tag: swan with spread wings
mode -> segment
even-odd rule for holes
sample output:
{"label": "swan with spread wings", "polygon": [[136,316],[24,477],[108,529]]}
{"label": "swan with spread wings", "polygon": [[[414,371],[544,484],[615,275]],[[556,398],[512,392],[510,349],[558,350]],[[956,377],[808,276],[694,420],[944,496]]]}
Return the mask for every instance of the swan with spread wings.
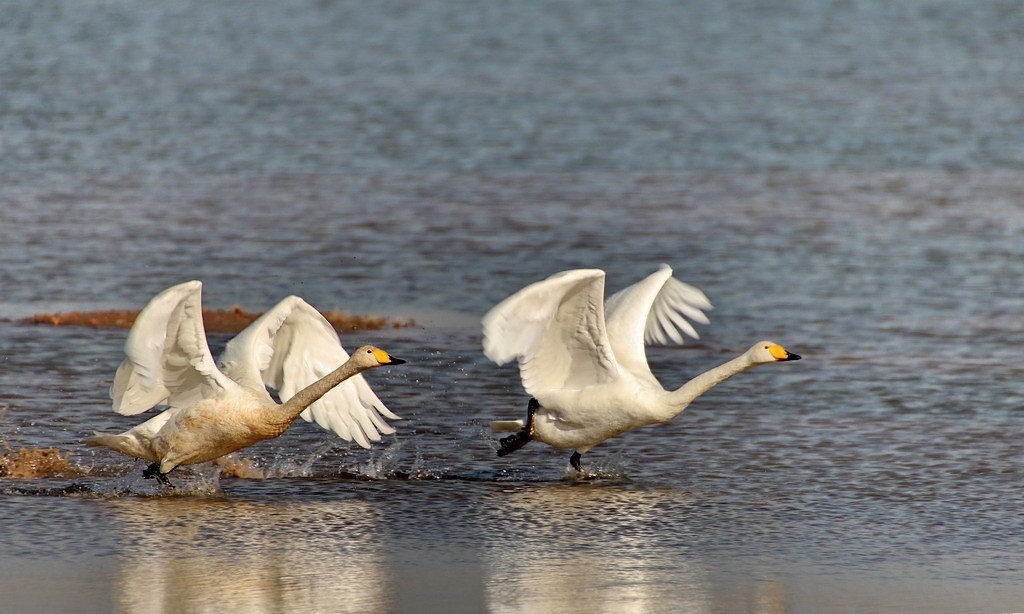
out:
{"label": "swan with spread wings", "polygon": [[[157,407],[165,409],[154,417],[121,434],[98,434],[86,440],[87,445],[110,447],[122,453],[153,462],[142,474],[168,484],[166,474],[178,466],[209,461],[262,440],[280,436],[299,415],[365,448],[395,430],[384,419],[399,419],[378,398],[360,373],[368,369],[405,362],[374,346],[362,346],[350,357],[341,345],[338,335],[323,316],[298,296],[287,297],[232,339],[216,364],[207,342],[201,307],[201,281],[188,281],[165,290],[152,299],[136,319],[125,343],[126,357],[117,370],[110,392],[115,412],[130,416]],[[276,389],[283,403],[274,400],[267,388]]]}
{"label": "swan with spread wings", "polygon": [[699,337],[691,322],[709,323],[705,312],[713,307],[702,291],[673,277],[671,268],[665,265],[651,275],[604,300],[605,272],[594,268],[565,271],[523,288],[494,307],[483,318],[484,354],[498,365],[517,359],[523,386],[531,396],[526,420],[493,421],[493,431],[516,431],[501,440],[498,456],[505,456],[534,439],[557,448],[574,449],[569,464],[582,473],[581,455],[606,439],[646,425],[667,422],[683,411],[692,401],[725,379],[757,365],[801,359],[772,341],[760,341],[743,354],[696,377],[675,390],[665,390],[651,372],[646,358],[645,343],[683,342],[683,336]]}

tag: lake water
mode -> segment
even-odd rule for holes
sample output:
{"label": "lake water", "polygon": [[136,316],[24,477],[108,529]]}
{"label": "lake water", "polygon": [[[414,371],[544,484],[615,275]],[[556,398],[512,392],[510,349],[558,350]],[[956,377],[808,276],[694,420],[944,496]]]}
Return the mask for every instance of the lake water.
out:
{"label": "lake water", "polygon": [[[0,480],[0,611],[705,612],[1024,612],[1024,422],[1020,363],[1024,272],[1024,6],[995,2],[612,2],[165,2],[151,6],[113,1],[0,3],[0,428],[10,450],[58,448],[80,475]],[[410,362],[366,375],[379,396],[398,414],[397,433],[367,452],[300,421],[281,437],[241,452],[264,478],[222,478],[209,466],[171,474],[179,490],[168,494],[140,476],[143,463],[80,444],[94,430],[115,431],[139,422],[112,413],[107,395],[127,331],[29,326],[17,320],[35,313],[77,309],[137,309],[167,285],[202,278],[206,305],[263,310],[293,292],[320,308],[415,319],[416,327],[344,334],[346,348],[372,341]],[[648,349],[654,372],[672,388],[767,337],[804,356],[801,362],[761,367],[713,389],[672,422],[610,439],[583,457],[599,478],[579,481],[568,468],[568,454],[536,443],[499,460],[489,419],[523,417],[527,401],[514,366],[496,367],[481,355],[479,319],[492,305],[529,283],[566,268],[603,267],[612,292],[648,274],[665,261],[716,304],[697,344]]]}

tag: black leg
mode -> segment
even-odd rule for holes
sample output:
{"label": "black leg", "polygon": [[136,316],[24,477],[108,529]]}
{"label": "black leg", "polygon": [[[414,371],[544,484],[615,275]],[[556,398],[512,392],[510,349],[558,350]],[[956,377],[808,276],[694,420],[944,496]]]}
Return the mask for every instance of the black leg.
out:
{"label": "black leg", "polygon": [[570,463],[573,468],[580,473],[584,473],[581,465],[581,455],[578,451],[574,451],[570,458]]}
{"label": "black leg", "polygon": [[525,446],[528,442],[532,440],[534,415],[539,407],[539,403],[535,398],[531,398],[528,404],[528,414],[526,422],[522,430],[514,434],[500,439],[499,442],[500,447],[496,454],[500,457],[503,457]]}
{"label": "black leg", "polygon": [[156,478],[159,483],[163,486],[170,487],[172,485],[166,474],[159,471],[160,463],[151,463],[142,473],[143,477],[146,479]]}
{"label": "black leg", "polygon": [[523,430],[532,437],[534,430],[534,418],[537,410],[540,406],[539,402],[534,398],[531,398],[528,403],[528,407],[527,420]]}

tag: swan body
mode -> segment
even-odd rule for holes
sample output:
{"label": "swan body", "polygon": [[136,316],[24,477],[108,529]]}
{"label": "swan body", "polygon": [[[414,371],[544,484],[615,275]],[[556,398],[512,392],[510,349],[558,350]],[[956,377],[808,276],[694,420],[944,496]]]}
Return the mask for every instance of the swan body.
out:
{"label": "swan body", "polygon": [[699,337],[689,320],[707,324],[711,303],[701,291],[674,278],[667,264],[647,277],[604,301],[605,272],[595,269],[569,270],[530,285],[496,305],[483,318],[484,354],[499,365],[518,359],[522,383],[532,397],[526,421],[494,421],[491,427],[496,431],[517,430],[517,434],[502,440],[501,457],[535,439],[557,448],[573,448],[572,466],[580,471],[580,456],[604,440],[643,426],[670,421],[703,393],[731,376],[761,364],[800,359],[772,341],[761,341],[734,359],[703,373],[675,390],[665,390],[648,368],[644,343],[682,342],[684,336]]}
{"label": "swan body", "polygon": [[[201,282],[191,281],[169,288],[152,299],[138,317],[126,341],[126,358],[118,368],[111,390],[114,411],[130,416],[159,405],[167,409],[122,434],[98,434],[85,440],[87,445],[109,447],[122,453],[153,462],[144,475],[166,481],[165,475],[177,466],[204,462],[282,434],[299,415],[367,448],[369,440],[380,441],[380,433],[395,432],[380,416],[396,418],[377,398],[360,374],[367,369],[404,362],[373,346],[361,346],[350,358],[341,346],[336,333],[317,311],[297,297],[288,297],[249,326],[227,344],[218,368],[208,348],[201,312]],[[266,388],[275,387],[286,401],[278,404]]]}

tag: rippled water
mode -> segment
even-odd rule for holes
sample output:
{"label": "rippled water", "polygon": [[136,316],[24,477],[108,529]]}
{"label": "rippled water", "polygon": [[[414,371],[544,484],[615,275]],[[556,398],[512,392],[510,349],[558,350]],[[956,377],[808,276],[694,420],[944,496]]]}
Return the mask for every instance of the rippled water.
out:
{"label": "rippled water", "polygon": [[[0,480],[0,595],[9,611],[261,611],[1010,611],[1022,608],[1022,434],[1019,372],[1024,254],[1024,182],[1020,111],[1022,10],[999,3],[928,2],[897,8],[881,3],[544,3],[485,6],[457,3],[166,3],[147,8],[111,1],[84,5],[2,3],[0,81],[0,228],[0,428],[10,449],[59,448],[83,476]],[[30,326],[17,319],[45,310],[141,307],[156,291],[189,278],[202,278],[207,305],[262,310],[292,292],[321,308],[415,318],[418,327],[344,335],[347,347],[373,341],[410,363],[367,375],[379,395],[402,417],[398,434],[367,452],[305,424],[240,454],[267,474],[265,479],[220,478],[212,467],[173,475],[180,491],[169,495],[138,476],[143,464],[80,443],[92,430],[120,430],[138,421],[111,413],[106,395],[127,332]],[[671,387],[768,336],[806,357],[798,363],[766,366],[723,383],[668,425],[642,429],[601,445],[583,458],[601,477],[579,482],[567,468],[568,454],[536,444],[498,460],[488,420],[523,416],[526,402],[514,368],[490,365],[480,352],[479,318],[490,306],[524,285],[567,267],[604,267],[613,292],[663,263],[706,292],[716,306],[698,344],[648,350],[661,382]]]}

